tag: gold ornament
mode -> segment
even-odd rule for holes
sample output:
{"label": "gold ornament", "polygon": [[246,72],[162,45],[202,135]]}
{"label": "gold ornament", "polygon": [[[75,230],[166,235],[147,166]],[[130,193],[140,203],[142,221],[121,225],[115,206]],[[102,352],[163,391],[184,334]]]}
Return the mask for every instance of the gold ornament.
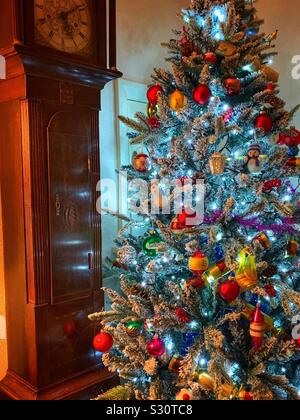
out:
{"label": "gold ornament", "polygon": [[180,112],[187,106],[187,102],[188,102],[187,98],[182,92],[177,89],[171,95],[169,101],[171,109],[176,112]]}
{"label": "gold ornament", "polygon": [[203,274],[202,279],[209,283],[214,282],[216,282],[231,272],[231,269],[227,267],[224,259],[211,266],[208,271]]}
{"label": "gold ornament", "polygon": [[211,157],[209,162],[210,168],[212,175],[222,175],[224,172],[226,163],[226,159],[224,155],[222,153],[218,152],[215,152]]}
{"label": "gold ornament", "polygon": [[149,119],[150,119],[157,115],[158,111],[158,106],[159,105],[155,104],[148,103],[147,108],[147,115]]}
{"label": "gold ornament", "polygon": [[213,378],[207,373],[200,373],[198,377],[198,382],[206,391],[213,392],[215,391],[215,382]]}
{"label": "gold ornament", "polygon": [[249,290],[257,285],[258,279],[255,257],[252,252],[250,248],[246,248],[241,251],[239,261],[240,265],[238,270],[236,274],[236,280],[239,285],[243,291]]}

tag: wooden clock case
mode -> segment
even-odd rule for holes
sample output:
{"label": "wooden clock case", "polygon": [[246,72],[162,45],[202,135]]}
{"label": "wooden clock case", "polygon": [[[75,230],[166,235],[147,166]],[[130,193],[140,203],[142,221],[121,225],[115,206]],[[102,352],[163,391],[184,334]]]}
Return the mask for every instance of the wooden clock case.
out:
{"label": "wooden clock case", "polygon": [[55,51],[35,44],[32,0],[1,0],[0,28],[0,54],[6,58],[7,72],[6,80],[0,81],[0,176],[2,199],[5,279],[9,368],[6,376],[0,384],[0,390],[14,400],[55,400],[88,398],[115,384],[116,378],[100,366],[101,357],[92,350],[94,327],[87,319],[88,314],[101,308],[103,304],[101,289],[101,219],[96,210],[96,185],[100,178],[99,127],[99,116],[101,92],[105,84],[121,76],[116,69],[116,21],[115,0],[92,2],[95,29],[92,56],[83,58]]}

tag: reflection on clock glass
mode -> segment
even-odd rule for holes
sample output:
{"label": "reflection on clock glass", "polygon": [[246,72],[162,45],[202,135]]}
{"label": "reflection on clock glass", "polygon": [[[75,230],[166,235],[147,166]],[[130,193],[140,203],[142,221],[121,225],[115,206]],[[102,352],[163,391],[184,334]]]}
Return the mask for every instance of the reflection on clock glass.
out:
{"label": "reflection on clock glass", "polygon": [[45,43],[50,46],[61,51],[72,53],[78,53],[90,44],[91,36],[91,15],[88,0],[35,0],[35,23],[37,30]]}

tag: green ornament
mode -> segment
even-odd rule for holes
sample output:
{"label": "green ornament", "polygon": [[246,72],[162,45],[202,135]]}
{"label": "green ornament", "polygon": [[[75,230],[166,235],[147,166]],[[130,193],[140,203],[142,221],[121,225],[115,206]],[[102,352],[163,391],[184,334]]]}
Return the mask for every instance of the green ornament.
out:
{"label": "green ornament", "polygon": [[133,320],[126,323],[125,326],[127,334],[132,337],[136,337],[141,334],[143,328],[143,324],[141,321],[135,320]]}
{"label": "green ornament", "polygon": [[162,240],[159,235],[155,232],[151,232],[150,236],[145,239],[143,243],[143,250],[146,256],[153,258],[155,258],[158,254],[155,244],[156,245],[160,244],[162,241]]}

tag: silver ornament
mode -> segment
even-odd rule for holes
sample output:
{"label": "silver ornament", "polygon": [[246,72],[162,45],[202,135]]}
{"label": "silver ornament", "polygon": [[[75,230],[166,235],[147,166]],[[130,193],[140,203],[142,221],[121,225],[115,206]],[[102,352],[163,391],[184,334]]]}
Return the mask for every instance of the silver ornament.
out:
{"label": "silver ornament", "polygon": [[137,253],[134,247],[130,246],[125,246],[119,249],[117,254],[118,260],[121,264],[131,264],[137,257]]}

